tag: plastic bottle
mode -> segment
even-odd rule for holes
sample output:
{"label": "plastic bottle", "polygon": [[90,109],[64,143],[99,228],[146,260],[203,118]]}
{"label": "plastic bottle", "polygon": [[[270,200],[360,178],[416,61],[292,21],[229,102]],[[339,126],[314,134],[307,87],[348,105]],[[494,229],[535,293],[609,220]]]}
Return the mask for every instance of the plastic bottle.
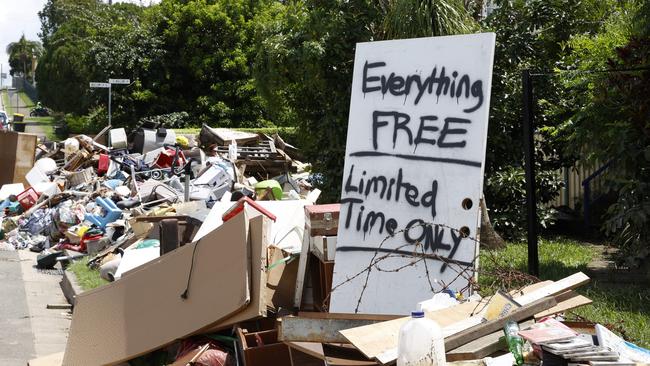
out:
{"label": "plastic bottle", "polygon": [[516,322],[512,320],[507,322],[504,326],[504,331],[509,350],[513,355],[515,359],[517,365],[522,365],[524,361],[523,353],[523,349],[524,341],[522,337],[518,335],[519,330],[519,326]]}
{"label": "plastic bottle", "polygon": [[419,311],[414,311],[411,315],[411,319],[400,328],[398,339],[398,351],[397,366],[445,366],[446,364],[443,333],[440,327],[432,320],[425,318],[423,312]]}

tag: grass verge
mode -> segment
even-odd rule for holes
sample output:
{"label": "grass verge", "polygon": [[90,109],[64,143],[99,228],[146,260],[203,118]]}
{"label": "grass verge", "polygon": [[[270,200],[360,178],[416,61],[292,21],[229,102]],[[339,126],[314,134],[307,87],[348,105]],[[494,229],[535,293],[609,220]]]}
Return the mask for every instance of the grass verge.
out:
{"label": "grass verge", "polygon": [[100,277],[99,271],[91,269],[87,266],[88,258],[84,258],[74,262],[67,268],[71,271],[76,275],[78,282],[80,286],[84,291],[93,289],[101,286],[110,282],[105,280]]}
{"label": "grass verge", "polygon": [[[593,300],[592,304],[575,309],[566,315],[568,319],[584,319],[605,325],[628,340],[642,347],[650,348],[650,288],[642,284],[621,284],[592,281],[588,285],[578,288],[577,292]],[[585,271],[589,263],[600,253],[589,244],[561,238],[541,239],[539,248],[540,262],[540,279],[545,280],[557,280],[579,271]],[[492,270],[504,268],[522,272],[527,271],[527,245],[522,243],[510,243],[502,250],[482,250],[480,260],[480,272],[485,271],[485,275],[479,273],[479,281],[483,295],[490,294],[504,285],[503,276],[497,276]]]}
{"label": "grass verge", "polygon": [[25,118],[25,122],[30,123],[38,123],[35,125],[27,126],[26,132],[30,133],[41,134],[45,135],[48,140],[53,141],[57,141],[61,139],[56,135],[54,127],[54,117],[50,116],[48,117],[29,117]]}
{"label": "grass verge", "polygon": [[18,92],[19,96],[25,105],[25,108],[33,108],[35,105],[34,101],[23,91],[19,91],[21,92]]}
{"label": "grass verge", "polygon": [[1,91],[0,92],[5,110],[9,116],[13,116],[13,109],[10,102],[7,90],[5,89]]}

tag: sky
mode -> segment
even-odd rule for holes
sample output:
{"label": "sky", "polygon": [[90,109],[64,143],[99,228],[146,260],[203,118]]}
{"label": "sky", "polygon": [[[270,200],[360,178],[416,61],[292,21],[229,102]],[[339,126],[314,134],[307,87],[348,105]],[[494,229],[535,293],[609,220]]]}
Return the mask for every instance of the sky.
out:
{"label": "sky", "polygon": [[[40,31],[40,20],[37,13],[45,6],[46,0],[0,0],[0,63],[2,66],[2,72],[9,74],[8,56],[6,52],[7,45],[12,42],[18,41],[23,33],[28,40],[40,40],[37,35]],[[112,2],[124,2],[141,3],[141,0],[115,0]],[[11,83],[11,79],[2,80],[2,85],[6,85]],[[149,3],[149,1],[142,1],[142,3]]]}

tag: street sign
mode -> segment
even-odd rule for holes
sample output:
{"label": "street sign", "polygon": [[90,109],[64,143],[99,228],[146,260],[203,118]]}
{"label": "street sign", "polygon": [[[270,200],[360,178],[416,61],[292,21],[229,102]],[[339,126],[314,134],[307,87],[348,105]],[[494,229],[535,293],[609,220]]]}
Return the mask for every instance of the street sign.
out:
{"label": "street sign", "polygon": [[130,84],[130,79],[109,79],[109,83],[112,84]]}
{"label": "street sign", "polygon": [[90,88],[109,88],[110,86],[110,84],[109,83],[101,82],[90,82]]}
{"label": "street sign", "polygon": [[7,73],[1,73],[0,76],[0,78],[7,78]]}

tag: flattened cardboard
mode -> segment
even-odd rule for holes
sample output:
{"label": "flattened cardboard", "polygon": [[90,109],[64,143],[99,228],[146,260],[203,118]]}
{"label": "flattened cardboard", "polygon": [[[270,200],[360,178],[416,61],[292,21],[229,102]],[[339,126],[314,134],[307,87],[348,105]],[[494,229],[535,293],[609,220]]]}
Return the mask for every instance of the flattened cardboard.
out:
{"label": "flattened cardboard", "polygon": [[[242,310],[250,301],[248,216],[244,213],[233,218],[197,242],[182,247],[140,267],[122,279],[91,291],[81,294],[77,298],[63,364],[67,366],[79,366],[115,364],[149,352],[223,320]],[[193,267],[187,300],[179,296],[185,291],[193,260]]]}
{"label": "flattened cardboard", "polygon": [[249,262],[251,274],[251,299],[250,303],[245,310],[219,322],[215,325],[211,325],[208,329],[202,331],[209,332],[228,328],[237,323],[261,317],[267,314],[266,310],[270,305],[270,299],[265,296],[265,291],[267,280],[267,274],[266,270],[267,260],[267,256],[268,236],[272,222],[268,217],[261,214],[249,220],[249,235],[251,246],[251,256]]}

